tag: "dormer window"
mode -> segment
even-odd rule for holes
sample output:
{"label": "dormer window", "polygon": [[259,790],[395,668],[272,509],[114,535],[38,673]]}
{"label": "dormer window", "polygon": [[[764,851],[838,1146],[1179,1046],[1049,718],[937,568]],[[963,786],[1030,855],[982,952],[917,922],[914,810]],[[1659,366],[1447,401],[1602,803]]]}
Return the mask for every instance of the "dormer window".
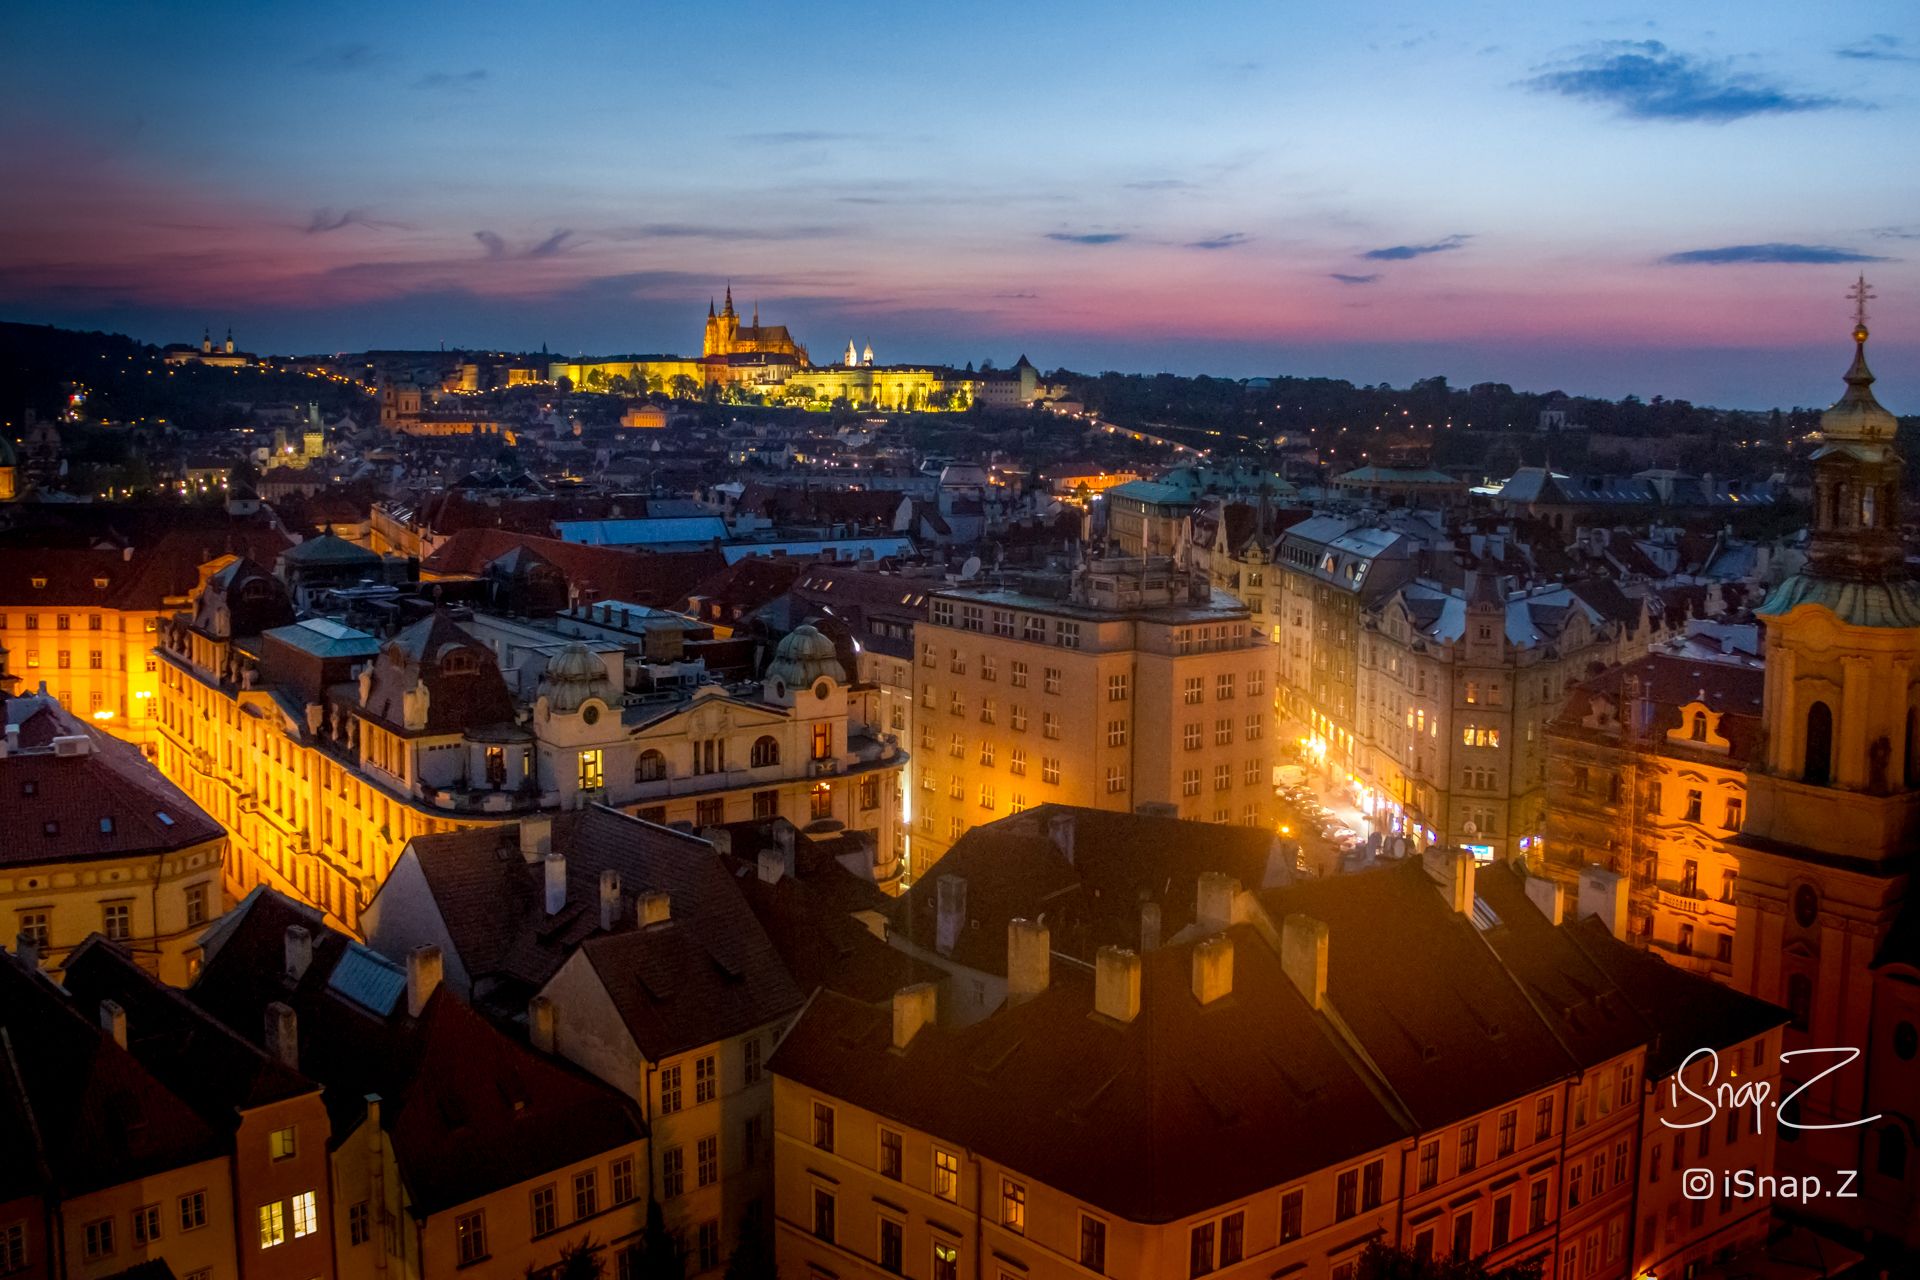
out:
{"label": "dormer window", "polygon": [[445,656],[440,663],[441,671],[446,674],[473,674],[477,669],[477,659],[468,651],[456,651]]}
{"label": "dormer window", "polygon": [[95,588],[101,590],[105,590],[109,584],[109,579],[105,577],[97,577],[92,581]]}
{"label": "dormer window", "polygon": [[34,589],[44,589],[47,585],[47,579],[44,577],[36,576],[31,579],[31,584]]}
{"label": "dormer window", "polygon": [[1708,722],[1706,713],[1702,711],[1695,711],[1691,717],[1690,730],[1690,736],[1693,741],[1700,742],[1706,742],[1708,733]]}

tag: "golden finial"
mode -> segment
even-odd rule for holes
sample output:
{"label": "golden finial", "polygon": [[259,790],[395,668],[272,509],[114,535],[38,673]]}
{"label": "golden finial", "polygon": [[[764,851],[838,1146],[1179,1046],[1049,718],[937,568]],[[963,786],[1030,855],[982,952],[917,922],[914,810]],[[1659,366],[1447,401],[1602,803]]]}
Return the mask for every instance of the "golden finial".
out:
{"label": "golden finial", "polygon": [[1868,337],[1867,320],[1868,316],[1867,303],[1876,297],[1861,274],[1847,295],[1855,304],[1855,315],[1854,340],[1858,343],[1864,343]]}

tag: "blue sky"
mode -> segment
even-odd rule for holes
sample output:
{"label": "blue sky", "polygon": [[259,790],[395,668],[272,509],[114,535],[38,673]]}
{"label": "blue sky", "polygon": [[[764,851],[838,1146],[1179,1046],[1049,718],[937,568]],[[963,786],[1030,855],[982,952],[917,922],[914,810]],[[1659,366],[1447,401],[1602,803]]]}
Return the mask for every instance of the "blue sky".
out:
{"label": "blue sky", "polygon": [[1890,405],[1920,380],[1920,184],[1909,156],[1920,117],[1920,25],[1910,4],[1672,4],[1653,10],[1571,4],[1249,4],[664,6],[82,5],[20,7],[0,55],[0,140],[16,176],[0,189],[0,317],[119,328],[161,342],[232,324],[247,347],[277,351],[449,343],[603,352],[693,348],[707,298],[726,284],[827,357],[854,335],[884,359],[1010,359],[1023,350],[1044,367],[1311,374],[1400,382],[1432,374],[1604,394],[1678,395],[1721,404],[1825,403],[1845,362],[1846,286],[1863,269],[1876,287],[1874,362]]}

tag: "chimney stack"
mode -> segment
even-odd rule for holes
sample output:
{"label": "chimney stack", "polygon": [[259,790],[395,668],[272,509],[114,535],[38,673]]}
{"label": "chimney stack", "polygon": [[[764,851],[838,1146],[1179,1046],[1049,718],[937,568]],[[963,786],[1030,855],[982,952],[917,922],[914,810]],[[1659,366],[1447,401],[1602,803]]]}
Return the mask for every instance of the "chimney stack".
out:
{"label": "chimney stack", "polygon": [[1628,882],[1626,877],[1598,864],[1590,864],[1582,870],[1578,893],[1577,917],[1596,916],[1618,940],[1626,937],[1628,922]]}
{"label": "chimney stack", "polygon": [[1095,976],[1095,1012],[1120,1022],[1130,1022],[1138,1015],[1141,1006],[1142,966],[1138,953],[1113,946],[1101,947],[1096,955]]}
{"label": "chimney stack", "polygon": [[1049,819],[1047,826],[1048,838],[1059,850],[1070,865],[1075,864],[1075,841],[1076,827],[1075,816],[1072,812],[1054,813]]}
{"label": "chimney stack", "polygon": [[312,938],[308,929],[299,925],[291,925],[284,932],[284,976],[292,982],[299,983],[312,962]]}
{"label": "chimney stack", "polygon": [[110,1034],[120,1048],[125,1049],[128,1043],[127,1016],[122,1006],[110,999],[100,1001],[99,1018],[101,1027]]}
{"label": "chimney stack", "polygon": [[543,994],[530,999],[528,1006],[528,1027],[530,1044],[539,1052],[550,1055],[555,1053],[557,1025],[556,1009],[551,999]]}
{"label": "chimney stack", "polygon": [[409,1018],[419,1018],[441,982],[443,974],[443,957],[439,947],[428,944],[413,949],[407,956],[407,1002]]}
{"label": "chimney stack", "polygon": [[962,876],[946,875],[939,878],[936,885],[936,950],[943,955],[952,955],[967,921],[967,882]]}
{"label": "chimney stack", "polygon": [[1538,908],[1551,924],[1558,925],[1563,921],[1564,901],[1558,884],[1551,879],[1540,876],[1529,876],[1525,883],[1525,891],[1530,901]]}
{"label": "chimney stack", "polygon": [[602,870],[599,886],[600,924],[601,931],[612,932],[619,920],[621,900],[621,880],[617,870],[609,868]]}
{"label": "chimney stack", "polygon": [[1199,877],[1196,901],[1196,923],[1208,933],[1223,931],[1233,923],[1234,903],[1241,889],[1239,882],[1226,874],[1218,872],[1206,872]]}
{"label": "chimney stack", "polygon": [[553,819],[550,815],[536,814],[521,818],[518,825],[520,851],[524,860],[530,862],[537,861],[551,851],[551,843]]}
{"label": "chimney stack", "polygon": [[1283,971],[1313,1009],[1320,1010],[1325,1006],[1328,974],[1329,930],[1325,922],[1296,912],[1287,916],[1282,923],[1281,956]]}
{"label": "chimney stack", "polygon": [[670,898],[669,892],[656,890],[639,894],[637,906],[637,921],[642,927],[665,922],[671,919]]}
{"label": "chimney stack", "polygon": [[1450,906],[1455,913],[1471,917],[1475,898],[1475,879],[1476,865],[1474,855],[1466,850],[1456,850],[1450,855],[1448,867],[1448,886]]}
{"label": "chimney stack", "polygon": [[1194,946],[1191,963],[1191,983],[1195,999],[1204,1006],[1232,993],[1234,972],[1234,943],[1230,936],[1223,933],[1205,939]]}
{"label": "chimney stack", "polygon": [[549,851],[544,857],[545,911],[549,916],[556,915],[563,911],[567,902],[567,874],[565,856]]}
{"label": "chimney stack", "polygon": [[1043,993],[1049,988],[1051,967],[1050,930],[1044,923],[1015,918],[1008,923],[1007,1000],[1009,1006],[1018,1005]]}
{"label": "chimney stack", "polygon": [[30,970],[38,970],[40,966],[40,950],[36,938],[23,932],[17,935],[15,942],[15,951],[21,963]]}
{"label": "chimney stack", "polygon": [[788,873],[787,855],[777,848],[762,848],[757,855],[757,870],[759,881],[770,885],[779,883]]}
{"label": "chimney stack", "polygon": [[1149,901],[1142,905],[1140,911],[1140,928],[1139,949],[1142,954],[1157,950],[1161,941],[1161,909],[1158,903]]}
{"label": "chimney stack", "polygon": [[892,999],[892,1045],[897,1051],[906,1049],[924,1026],[934,1022],[937,1010],[937,989],[933,983],[919,983],[897,990]]}
{"label": "chimney stack", "polygon": [[268,1004],[265,1010],[265,1048],[269,1056],[285,1066],[297,1070],[299,1066],[299,1053],[297,1016],[292,1007],[283,1002],[276,1001]]}

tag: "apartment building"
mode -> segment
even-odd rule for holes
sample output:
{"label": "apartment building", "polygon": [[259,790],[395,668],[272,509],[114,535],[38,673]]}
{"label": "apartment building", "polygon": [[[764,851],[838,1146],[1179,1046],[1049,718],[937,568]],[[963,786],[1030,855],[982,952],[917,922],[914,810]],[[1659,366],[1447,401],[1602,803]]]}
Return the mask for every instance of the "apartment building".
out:
{"label": "apartment building", "polygon": [[0,925],[10,942],[57,969],[72,950],[97,933],[125,949],[147,969],[169,982],[183,985],[192,975],[198,932],[223,910],[222,867],[228,848],[226,833],[216,821],[162,776],[139,749],[70,714],[43,686],[40,693],[0,699],[6,734],[0,745]]}
{"label": "apartment building", "polygon": [[1108,558],[1069,571],[1010,574],[993,584],[950,588],[930,596],[928,622],[917,630],[914,829],[917,874],[924,874],[968,828],[1038,804],[1054,803],[1127,812],[1146,804],[1195,820],[1266,826],[1272,807],[1270,653],[1242,604],[1169,560]]}

